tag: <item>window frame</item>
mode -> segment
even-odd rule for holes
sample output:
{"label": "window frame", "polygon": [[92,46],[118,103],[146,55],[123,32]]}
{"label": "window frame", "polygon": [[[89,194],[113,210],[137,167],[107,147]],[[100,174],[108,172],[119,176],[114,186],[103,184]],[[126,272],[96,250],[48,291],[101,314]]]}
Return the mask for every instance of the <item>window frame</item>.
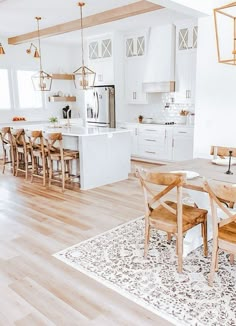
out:
{"label": "window frame", "polygon": [[8,81],[9,93],[9,97],[10,107],[8,108],[0,107],[0,111],[9,112],[11,111],[14,105],[14,100],[12,94],[13,96],[12,91],[12,87],[11,72],[9,68],[2,66],[0,66],[0,70],[5,70],[7,71]]}
{"label": "window frame", "polygon": [[[40,92],[41,94],[42,105],[39,107],[20,107],[20,100],[18,83],[18,79],[17,72],[20,71],[31,71],[32,73],[32,75],[36,73],[38,71],[31,68],[31,70],[29,67],[25,68],[24,67],[22,68],[16,68],[12,70],[12,86],[14,103],[14,107],[13,107],[15,111],[26,110],[41,110],[45,109],[46,105],[45,106],[46,102],[45,97],[46,99],[45,92]],[[35,90],[33,91],[39,93],[39,91],[35,91]]]}

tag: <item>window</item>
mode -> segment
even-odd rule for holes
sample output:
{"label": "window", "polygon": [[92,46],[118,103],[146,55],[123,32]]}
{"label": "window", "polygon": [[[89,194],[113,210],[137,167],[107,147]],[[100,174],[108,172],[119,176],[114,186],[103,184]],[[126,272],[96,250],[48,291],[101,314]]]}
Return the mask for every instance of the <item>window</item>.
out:
{"label": "window", "polygon": [[19,102],[19,108],[42,108],[43,106],[42,97],[42,93],[34,90],[31,78],[36,72],[37,71],[26,71],[18,70],[17,73],[18,96]]}
{"label": "window", "polygon": [[9,85],[9,81],[8,70],[6,69],[0,69],[0,109],[10,109],[11,107],[10,92]]}

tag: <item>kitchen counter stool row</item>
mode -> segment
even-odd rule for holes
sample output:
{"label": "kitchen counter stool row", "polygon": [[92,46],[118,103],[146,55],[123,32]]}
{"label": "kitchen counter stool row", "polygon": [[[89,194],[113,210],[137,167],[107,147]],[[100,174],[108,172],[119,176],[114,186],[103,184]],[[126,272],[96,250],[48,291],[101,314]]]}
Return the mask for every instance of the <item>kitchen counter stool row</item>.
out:
{"label": "kitchen counter stool row", "polygon": [[43,185],[46,186],[47,178],[49,187],[53,181],[60,183],[64,192],[66,181],[70,181],[74,178],[78,178],[78,175],[72,175],[71,170],[73,160],[75,159],[78,167],[79,152],[74,150],[64,149],[63,146],[63,138],[61,133],[44,133],[40,130],[33,130],[16,129],[8,127],[5,127],[0,130],[0,135],[3,151],[3,166],[2,173],[4,173],[6,164],[11,164],[11,167],[13,175],[17,176],[19,171],[25,173],[25,179],[28,179],[29,172],[31,172],[31,183],[34,177],[41,178],[43,181]]}

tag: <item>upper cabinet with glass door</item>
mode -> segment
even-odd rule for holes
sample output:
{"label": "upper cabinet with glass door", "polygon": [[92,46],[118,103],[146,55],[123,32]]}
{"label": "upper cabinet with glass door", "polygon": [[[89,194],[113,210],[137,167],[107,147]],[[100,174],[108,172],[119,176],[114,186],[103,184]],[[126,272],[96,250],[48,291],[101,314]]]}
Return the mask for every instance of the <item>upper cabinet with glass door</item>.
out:
{"label": "upper cabinet with glass door", "polygon": [[128,58],[133,57],[137,57],[135,56],[141,57],[145,55],[146,45],[146,35],[142,34],[138,35],[131,35],[126,37],[125,40],[126,57]]}
{"label": "upper cabinet with glass door", "polygon": [[177,35],[178,35],[178,38],[177,49],[180,51],[196,49],[197,48],[197,44],[198,28],[197,26],[193,24],[194,25],[190,24],[192,25],[181,27],[179,27]]}
{"label": "upper cabinet with glass door", "polygon": [[112,38],[110,37],[99,37],[99,38],[88,40],[88,52],[89,60],[93,60],[111,58],[112,56]]}

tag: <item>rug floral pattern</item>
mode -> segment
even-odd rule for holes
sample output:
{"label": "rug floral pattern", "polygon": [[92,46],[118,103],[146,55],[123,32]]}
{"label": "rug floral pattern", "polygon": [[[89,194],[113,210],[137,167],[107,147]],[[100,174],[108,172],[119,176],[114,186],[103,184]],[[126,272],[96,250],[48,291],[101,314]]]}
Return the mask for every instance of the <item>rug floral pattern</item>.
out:
{"label": "rug floral pattern", "polygon": [[236,325],[236,264],[231,266],[225,253],[220,253],[219,260],[219,272],[215,274],[214,287],[208,287],[207,280],[210,268],[211,250],[208,258],[204,258],[202,248],[198,248],[184,259],[184,270],[182,274],[177,274],[177,261],[175,251],[175,241],[167,245],[165,234],[152,229],[147,261],[143,258],[144,244],[144,219],[141,217],[93,238],[89,239],[54,255],[57,258],[120,293],[153,312],[166,318],[176,324],[183,325],[231,326]]}

